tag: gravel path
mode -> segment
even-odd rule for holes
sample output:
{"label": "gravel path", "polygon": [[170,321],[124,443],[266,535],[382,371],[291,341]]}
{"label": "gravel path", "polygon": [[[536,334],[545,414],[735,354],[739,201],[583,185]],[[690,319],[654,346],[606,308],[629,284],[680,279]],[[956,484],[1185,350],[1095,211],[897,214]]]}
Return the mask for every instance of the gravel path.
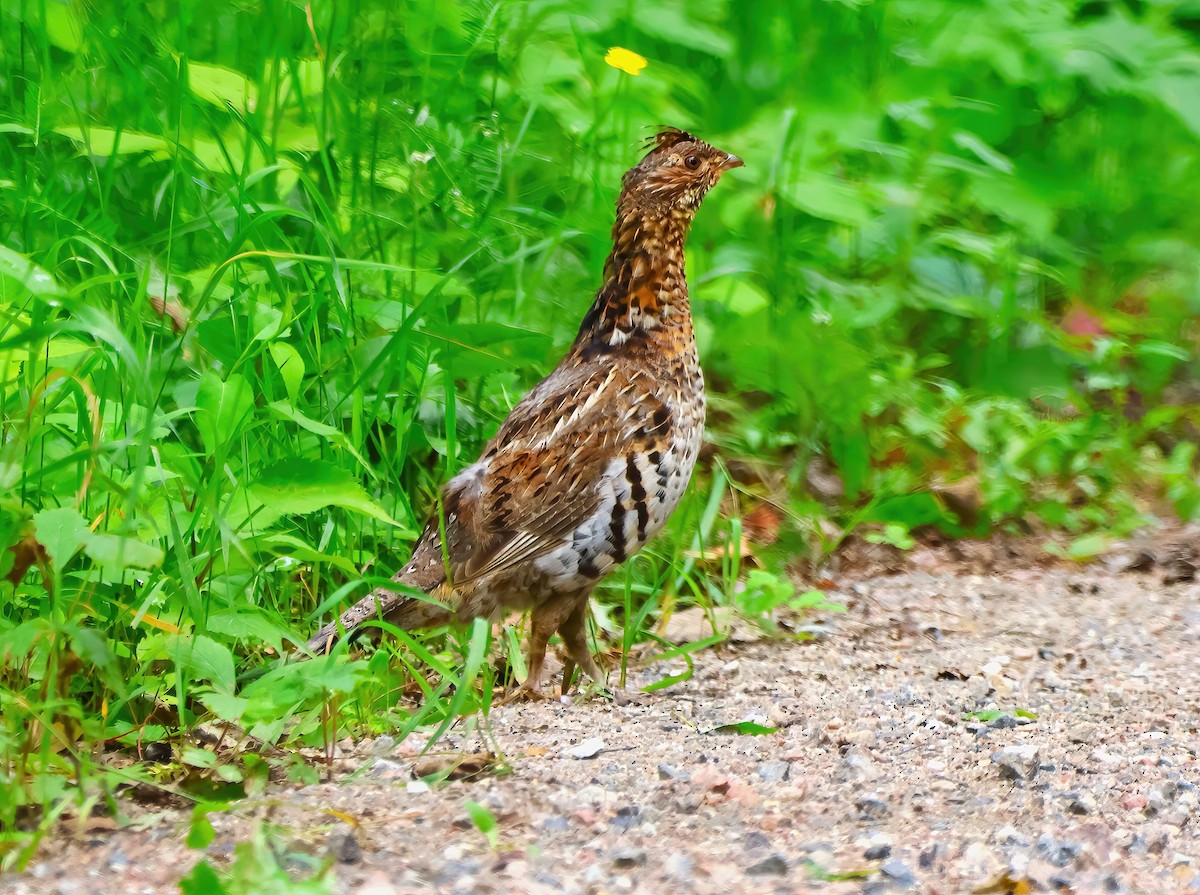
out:
{"label": "gravel path", "polygon": [[[430,788],[410,777],[418,741],[358,743],[337,759],[342,771],[365,769],[351,782],[275,790],[229,814],[211,816],[218,835],[208,852],[216,865],[264,819],[291,856],[334,854],[337,891],[367,895],[406,893],[781,893],[798,891],[972,893],[1073,892],[1200,893],[1200,583],[1161,584],[1157,574],[1105,574],[1056,569],[978,576],[959,569],[860,580],[842,593],[849,611],[822,619],[830,634],[811,642],[756,642],[698,654],[694,679],[659,693],[615,700],[507,706],[492,711],[489,737],[475,729],[444,742],[466,753],[499,747],[512,773]],[[181,842],[187,827],[182,813],[141,831],[115,831],[53,842],[27,875],[0,880],[5,892],[167,892],[197,858]],[[481,803],[498,821],[494,846],[468,820],[466,801]],[[747,720],[778,729],[761,736],[715,729]],[[643,670],[632,683],[644,684],[681,668],[669,663]]]}

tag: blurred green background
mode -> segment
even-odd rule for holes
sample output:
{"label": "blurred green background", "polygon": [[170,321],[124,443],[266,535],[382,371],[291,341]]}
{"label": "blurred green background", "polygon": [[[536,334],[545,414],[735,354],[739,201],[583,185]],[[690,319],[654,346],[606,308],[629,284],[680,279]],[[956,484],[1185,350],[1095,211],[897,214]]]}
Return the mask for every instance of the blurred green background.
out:
{"label": "blurred green background", "polygon": [[[399,565],[439,482],[470,461],[512,405],[564,352],[599,282],[619,180],[655,124],[680,125],[747,161],[706,200],[689,243],[688,269],[711,405],[707,458],[668,534],[602,588],[595,633],[624,657],[675,605],[732,606],[752,616],[805,602],[795,586],[848,536],[908,547],[923,533],[1066,532],[1066,553],[1084,560],[1156,514],[1196,517],[1200,270],[1200,1],[939,0],[743,2],[284,2],[111,4],[14,0],[0,8],[0,364],[3,404],[0,649],[2,827],[21,803],[53,804],[98,741],[137,747],[212,714],[276,741],[444,723],[488,703],[499,669],[487,659],[487,629],[414,635],[365,659],[282,666],[289,639]],[[765,504],[755,569],[743,583],[742,519]],[[604,62],[614,45],[646,57],[636,77]],[[222,783],[243,786],[251,767],[224,769]]]}

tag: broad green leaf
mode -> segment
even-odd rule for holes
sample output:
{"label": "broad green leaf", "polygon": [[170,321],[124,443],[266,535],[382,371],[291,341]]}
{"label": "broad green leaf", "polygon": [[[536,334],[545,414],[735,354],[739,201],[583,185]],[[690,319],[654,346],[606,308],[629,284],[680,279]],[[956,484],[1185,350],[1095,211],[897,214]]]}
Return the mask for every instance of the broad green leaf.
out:
{"label": "broad green leaf", "polygon": [[41,5],[45,15],[45,24],[47,36],[53,45],[70,53],[77,53],[82,47],[82,30],[79,16],[82,11],[80,7],[68,2],[48,2]]}
{"label": "broad green leaf", "polygon": [[72,126],[63,126],[54,129],[56,133],[66,137],[81,145],[84,150],[91,155],[105,157],[144,152],[153,152],[165,155],[171,151],[172,144],[160,137],[128,130],[120,131],[105,127],[93,127],[83,128]]}
{"label": "broad green leaf", "polygon": [[197,411],[195,420],[208,455],[215,456],[221,446],[230,442],[237,437],[246,419],[253,410],[253,394],[251,386],[241,374],[232,373],[226,381],[222,381],[217,374],[209,371],[202,376],[197,392]]}
{"label": "broad green leaf", "polygon": [[278,334],[283,324],[283,314],[279,309],[261,302],[255,304],[252,328],[254,332],[253,340],[264,341],[272,339]]}
{"label": "broad green leaf", "polygon": [[227,103],[238,110],[253,109],[257,99],[256,87],[247,77],[233,70],[220,66],[189,61],[187,65],[188,87],[197,97],[224,109]]}
{"label": "broad green leaf", "polygon": [[1109,547],[1111,543],[1111,538],[1106,532],[1096,532],[1074,539],[1066,549],[1066,556],[1071,559],[1078,560],[1087,560],[1104,553]]}
{"label": "broad green leaf", "polygon": [[193,767],[208,769],[215,767],[219,760],[217,755],[212,751],[196,746],[187,746],[182,750],[181,757],[182,762]]}
{"label": "broad green leaf", "polygon": [[759,736],[776,732],[779,728],[748,720],[737,722],[717,725],[705,731],[707,733],[738,734]]}
{"label": "broad green leaf", "polygon": [[698,13],[706,8],[702,5],[687,10],[681,5],[669,5],[654,3],[638,3],[633,6],[633,22],[636,28],[645,34],[670,44],[696,50],[721,58],[728,57],[733,52],[734,44],[730,34],[724,29],[705,23]]}
{"label": "broad green leaf", "polygon": [[[181,883],[182,890],[190,895],[223,895],[228,891],[219,882],[214,871],[205,861],[201,861],[196,866],[190,876]],[[213,808],[200,803],[193,808],[193,815],[186,841],[187,847],[195,849],[203,849],[210,845],[217,835],[207,815]]]}
{"label": "broad green leaf", "polygon": [[802,179],[786,184],[782,189],[783,195],[791,204],[815,217],[853,226],[861,226],[870,219],[870,209],[854,187],[828,175],[811,172]]}
{"label": "broad green leaf", "polygon": [[115,658],[104,636],[93,628],[82,627],[74,630],[71,635],[72,649],[76,656],[89,663],[100,668],[109,668],[113,663]]}
{"label": "broad green leaf", "polygon": [[699,296],[719,302],[736,314],[745,316],[762,310],[770,305],[770,298],[763,290],[744,275],[733,277],[725,277],[708,284],[700,291]]}
{"label": "broad green leaf", "polygon": [[236,689],[236,676],[234,660],[229,648],[203,635],[172,635],[166,642],[168,653],[177,665],[178,673],[193,681],[202,680],[209,681],[215,690],[230,696]]}
{"label": "broad green leaf", "polygon": [[151,569],[160,565],[164,557],[163,551],[157,547],[132,538],[109,534],[93,534],[84,545],[85,553],[100,565],[112,568],[125,567],[140,569]]}
{"label": "broad green leaf", "polygon": [[78,511],[72,508],[63,507],[43,510],[34,515],[35,534],[56,567],[61,569],[92,536],[87,524]]}
{"label": "broad green leaf", "polygon": [[266,469],[252,488],[252,493],[267,506],[282,513],[305,515],[330,506],[336,506],[356,511],[398,527],[402,524],[391,518],[366,492],[350,472],[329,462],[297,458],[279,462]]}
{"label": "broad green leaf", "polygon": [[302,357],[289,343],[278,341],[274,341],[269,344],[269,350],[282,378],[290,401],[295,405],[299,401],[301,385],[305,374],[305,365]]}
{"label": "broad green leaf", "polygon": [[344,433],[339,429],[311,418],[288,403],[281,401],[271,402],[268,406],[273,412],[284,418],[296,423],[307,431],[332,439],[344,438]]}
{"label": "broad green leaf", "polygon": [[1134,351],[1140,356],[1163,357],[1187,362],[1192,356],[1190,352],[1181,346],[1160,340],[1147,340],[1137,344]]}
{"label": "broad green leaf", "polygon": [[365,459],[342,431],[336,428],[312,419],[295,408],[285,402],[272,402],[268,407],[274,412],[281,416],[294,422],[306,430],[328,439],[330,443],[350,453],[367,471],[371,473],[371,468]]}
{"label": "broad green leaf", "polygon": [[1010,175],[1014,169],[1013,162],[994,149],[976,135],[965,130],[954,134],[953,140],[959,147],[972,153],[981,161],[998,171]]}
{"label": "broad green leaf", "polygon": [[240,725],[250,701],[241,697],[212,692],[203,694],[199,699],[209,710],[221,720]]}
{"label": "broad green leaf", "polygon": [[206,627],[211,632],[224,635],[237,640],[266,643],[278,652],[282,651],[283,638],[289,633],[260,612],[227,610],[209,615]]}
{"label": "broad green leaf", "polygon": [[351,576],[358,576],[358,571],[353,562],[343,555],[323,553],[300,539],[282,532],[273,532],[267,535],[245,540],[243,544],[247,549],[268,551],[273,555],[280,558],[287,558],[303,563],[328,563],[342,570]]}
{"label": "broad green leaf", "polygon": [[60,288],[53,277],[46,271],[24,256],[0,244],[0,298],[4,298],[6,291],[3,281],[13,280],[31,293],[37,295],[52,295],[60,292]]}
{"label": "broad green leaf", "polygon": [[1160,75],[1151,82],[1153,89],[1160,96],[1167,107],[1173,110],[1183,124],[1196,136],[1200,136],[1200,66],[1193,62],[1193,71]]}

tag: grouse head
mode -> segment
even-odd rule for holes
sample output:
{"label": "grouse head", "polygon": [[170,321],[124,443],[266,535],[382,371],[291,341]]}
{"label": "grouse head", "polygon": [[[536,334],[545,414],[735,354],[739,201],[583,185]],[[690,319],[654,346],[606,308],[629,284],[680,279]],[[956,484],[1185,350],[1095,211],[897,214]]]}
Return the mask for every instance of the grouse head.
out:
{"label": "grouse head", "polygon": [[650,150],[640,163],[625,173],[623,184],[622,207],[628,202],[644,210],[671,211],[676,216],[692,217],[707,193],[719,180],[724,173],[745,164],[740,158],[718,149],[678,128],[663,128],[650,141]]}

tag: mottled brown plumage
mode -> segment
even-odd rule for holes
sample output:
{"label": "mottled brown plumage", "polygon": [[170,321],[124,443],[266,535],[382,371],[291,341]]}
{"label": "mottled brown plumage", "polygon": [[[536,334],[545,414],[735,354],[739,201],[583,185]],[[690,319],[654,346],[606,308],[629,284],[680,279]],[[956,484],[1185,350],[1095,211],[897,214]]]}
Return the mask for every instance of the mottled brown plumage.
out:
{"label": "mottled brown plumage", "polygon": [[[515,407],[477,461],[449,481],[407,564],[393,580],[411,591],[376,590],[317,633],[307,644],[314,652],[326,652],[344,633],[352,634],[366,621],[380,616],[403,630],[497,615],[504,609],[533,609],[526,693],[537,693],[548,638],[557,630],[571,659],[597,682],[605,677],[586,647],[586,600],[597,582],[659,531],[680,499],[694,467],[704,426],[704,382],[697,355],[684,270],[684,243],[690,223],[705,194],[725,173],[743,162],[677,129],[665,129],[655,136],[650,153],[624,176],[603,283],[574,343],[557,368]],[[442,605],[415,597],[421,591]]]}

